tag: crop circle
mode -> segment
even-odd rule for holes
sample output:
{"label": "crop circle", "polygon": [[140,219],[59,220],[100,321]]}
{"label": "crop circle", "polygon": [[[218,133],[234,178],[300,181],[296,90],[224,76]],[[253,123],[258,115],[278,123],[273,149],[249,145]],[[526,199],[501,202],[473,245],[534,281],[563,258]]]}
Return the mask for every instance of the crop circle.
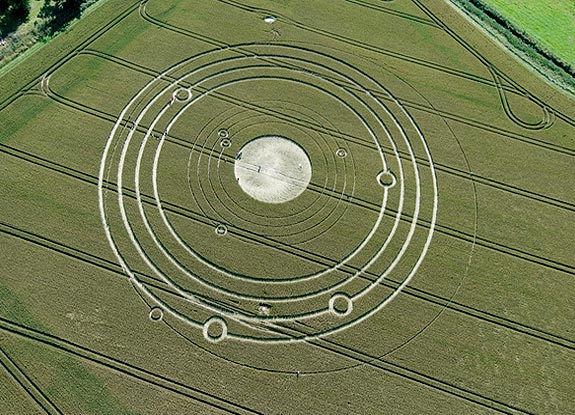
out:
{"label": "crop circle", "polygon": [[226,226],[222,224],[218,224],[215,229],[215,233],[219,236],[223,236],[227,234],[228,230]]}
{"label": "crop circle", "polygon": [[343,317],[349,315],[353,310],[353,302],[347,294],[341,293],[336,293],[330,298],[328,306],[330,311],[335,315]]}
{"label": "crop circle", "polygon": [[173,93],[172,98],[181,103],[189,101],[192,97],[192,93],[191,89],[183,88],[177,88]]}
{"label": "crop circle", "polygon": [[225,139],[229,137],[229,131],[225,129],[220,129],[218,132],[218,136],[221,138]]}
{"label": "crop circle", "polygon": [[210,342],[215,343],[219,342],[225,339],[227,335],[227,325],[224,319],[215,316],[208,319],[204,324],[202,331],[204,338]]}
{"label": "crop circle", "polygon": [[[141,295],[159,306],[170,319],[199,331],[210,344],[226,339],[261,344],[298,343],[338,333],[369,319],[394,299],[415,275],[431,243],[437,215],[437,185],[433,161],[427,143],[408,112],[386,87],[364,72],[324,53],[297,46],[248,44],[206,52],[171,67],[141,89],[124,108],[109,137],[101,161],[99,179],[99,204],[104,230],[116,257]],[[147,284],[133,269],[142,262],[180,298],[169,298]],[[210,101],[223,95],[248,101],[249,107],[226,101],[228,106],[214,114]],[[282,325],[301,322],[319,328],[295,333]],[[129,115],[135,126],[147,132],[140,137],[122,121]],[[187,96],[176,94],[177,85],[190,85]],[[171,107],[168,97],[187,101]],[[126,196],[128,186],[134,189],[135,201]],[[233,131],[234,151],[230,150],[229,131]],[[157,130],[166,132],[156,140],[151,139]],[[383,281],[392,281],[391,288],[382,289]],[[132,244],[116,245],[120,237]],[[151,194],[153,209],[144,203]],[[283,98],[270,103],[269,95]],[[422,217],[429,226],[417,226]],[[164,86],[165,79],[173,79],[172,84]],[[374,176],[381,186],[373,186]]]}
{"label": "crop circle", "polygon": [[230,139],[225,138],[220,141],[220,143],[221,147],[226,148],[230,147],[232,143]]}
{"label": "crop circle", "polygon": [[392,172],[388,170],[389,171],[384,171],[380,172],[377,176],[377,182],[383,187],[389,188],[393,187],[396,183],[397,182],[397,178],[395,176]]}
{"label": "crop circle", "polygon": [[340,148],[336,150],[336,154],[339,158],[343,158],[347,157],[347,150],[343,149],[344,148]]}
{"label": "crop circle", "polygon": [[162,309],[159,307],[153,307],[150,311],[149,316],[150,320],[155,321],[161,321],[162,319],[164,314]]}

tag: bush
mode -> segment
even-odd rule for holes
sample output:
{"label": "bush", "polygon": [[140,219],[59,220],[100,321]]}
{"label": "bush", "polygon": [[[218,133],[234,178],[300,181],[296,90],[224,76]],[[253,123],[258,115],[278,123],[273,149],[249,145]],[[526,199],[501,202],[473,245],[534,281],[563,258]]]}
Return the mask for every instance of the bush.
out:
{"label": "bush", "polygon": [[19,26],[27,20],[30,9],[29,0],[0,0],[0,37],[3,37],[10,33],[14,32]]}

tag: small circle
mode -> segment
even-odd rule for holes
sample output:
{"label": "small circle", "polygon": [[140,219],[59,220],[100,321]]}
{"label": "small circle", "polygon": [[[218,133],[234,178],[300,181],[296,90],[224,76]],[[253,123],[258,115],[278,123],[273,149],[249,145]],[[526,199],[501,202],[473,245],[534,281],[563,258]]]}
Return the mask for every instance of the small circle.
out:
{"label": "small circle", "polygon": [[265,16],[263,19],[265,23],[273,23],[278,19],[274,16],[268,15],[270,16]]}
{"label": "small circle", "polygon": [[225,138],[223,139],[222,139],[220,143],[221,147],[226,148],[230,147],[232,143],[230,139]]}
{"label": "small circle", "polygon": [[305,151],[295,142],[287,138],[276,136],[263,136],[250,141],[241,148],[236,155],[236,160],[234,166],[234,174],[239,185],[246,194],[259,201],[272,204],[284,203],[297,197],[306,189],[311,179],[312,173],[311,161]]}
{"label": "small circle", "polygon": [[203,334],[204,338],[210,342],[216,343],[222,341],[227,335],[227,324],[223,318],[216,316],[212,316],[204,323],[203,330]]}
{"label": "small circle", "polygon": [[173,93],[172,97],[179,102],[185,102],[191,99],[192,97],[192,93],[190,89],[184,88],[177,88]]}
{"label": "small circle", "polygon": [[395,176],[391,171],[387,170],[388,171],[383,171],[378,174],[377,179],[378,183],[383,187],[389,188],[393,187],[396,183],[397,180]]}
{"label": "small circle", "polygon": [[329,311],[334,314],[338,316],[343,317],[348,315],[352,312],[353,308],[353,302],[347,294],[343,293],[335,293],[330,299],[328,305]]}
{"label": "small circle", "polygon": [[215,229],[215,233],[219,236],[221,236],[226,235],[228,230],[226,226],[222,224],[218,224]]}
{"label": "small circle", "polygon": [[270,314],[271,307],[273,307],[269,304],[265,303],[260,303],[257,308],[257,310],[260,315],[264,315],[266,316]]}
{"label": "small circle", "polygon": [[154,321],[161,321],[163,318],[163,310],[159,307],[155,307],[151,309],[149,315],[150,320]]}
{"label": "small circle", "polygon": [[221,138],[227,138],[229,137],[229,133],[228,130],[224,129],[220,129],[218,132],[218,136]]}
{"label": "small circle", "polygon": [[344,148],[340,148],[336,150],[336,156],[340,158],[344,158],[348,156],[347,150],[343,149]]}

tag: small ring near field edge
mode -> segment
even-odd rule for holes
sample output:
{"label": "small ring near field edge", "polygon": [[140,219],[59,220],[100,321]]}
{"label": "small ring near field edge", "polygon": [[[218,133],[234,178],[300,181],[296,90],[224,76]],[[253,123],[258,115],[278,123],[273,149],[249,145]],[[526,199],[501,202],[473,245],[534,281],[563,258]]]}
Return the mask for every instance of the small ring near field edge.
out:
{"label": "small ring near field edge", "polygon": [[[222,318],[217,316],[213,316],[204,322],[202,331],[204,338],[208,341],[213,343],[217,343],[221,341],[226,338],[228,333],[228,329],[226,321]],[[209,332],[210,327],[215,325],[219,325],[221,330],[220,334],[216,336],[210,335]]]}
{"label": "small ring near field edge", "polygon": [[150,310],[149,315],[150,320],[155,321],[153,322],[161,321],[163,318],[163,314],[164,316],[163,310],[159,307],[154,307]]}

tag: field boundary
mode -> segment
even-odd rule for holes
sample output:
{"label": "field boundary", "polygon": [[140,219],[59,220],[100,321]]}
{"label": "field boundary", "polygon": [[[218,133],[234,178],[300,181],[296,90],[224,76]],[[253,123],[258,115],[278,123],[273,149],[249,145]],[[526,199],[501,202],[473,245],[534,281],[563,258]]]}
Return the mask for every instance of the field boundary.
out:
{"label": "field boundary", "polygon": [[[79,23],[80,21],[88,16],[104,4],[110,0],[97,0],[91,4],[76,18],[66,24],[65,27],[59,29],[55,34],[48,36],[44,41],[40,35],[33,35],[31,32],[26,35],[32,36],[34,43],[32,46],[26,47],[14,54],[16,55],[8,59],[0,65],[0,77],[7,73],[13,68],[21,63],[48,45],[59,36]],[[34,24],[38,23],[34,20]]]}
{"label": "field boundary", "polygon": [[479,26],[514,56],[518,58],[530,68],[534,70],[555,86],[568,93],[575,94],[575,67],[557,56],[523,30],[503,16],[492,7],[479,0],[445,0],[459,11]]}
{"label": "field boundary", "polygon": [[63,32],[34,53],[18,63],[0,76],[0,89],[2,97],[0,104],[0,111],[11,103],[15,98],[31,88],[44,73],[53,71],[72,57],[77,52],[88,45],[117,24],[137,8],[140,1],[133,0],[119,7],[115,2],[107,0],[103,3],[97,3],[100,7],[96,8],[83,19],[77,21],[83,24],[74,24],[67,30]]}

